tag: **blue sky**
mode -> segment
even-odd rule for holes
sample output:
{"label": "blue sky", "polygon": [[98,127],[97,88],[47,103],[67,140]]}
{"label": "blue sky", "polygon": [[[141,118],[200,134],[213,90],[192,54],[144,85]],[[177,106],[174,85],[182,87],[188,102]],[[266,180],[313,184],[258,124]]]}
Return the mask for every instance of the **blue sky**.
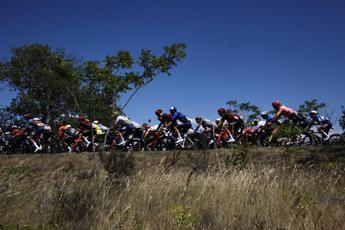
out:
{"label": "blue sky", "polygon": [[[171,106],[175,106],[189,117],[200,115],[212,119],[217,117],[216,110],[229,100],[250,101],[265,110],[271,110],[271,102],[276,99],[282,100],[287,106],[296,107],[305,100],[315,98],[328,104],[330,110],[339,113],[341,105],[345,105],[344,87],[345,81],[345,1],[292,0],[252,1],[165,1],[161,0],[93,1],[48,1],[39,0],[33,1],[1,0],[0,17],[0,59],[10,58],[10,48],[32,43],[46,43],[55,48],[65,48],[68,52],[86,60],[100,59],[121,49],[130,50],[136,57],[142,47],[150,49],[159,54],[164,46],[176,42],[184,42],[187,46],[187,56],[172,73],[172,76],[162,76],[147,87],[140,91],[126,109],[126,113],[134,120],[141,122],[154,117],[154,110],[158,108],[167,109]],[[0,91],[0,105],[6,105],[13,95],[5,89]]]}

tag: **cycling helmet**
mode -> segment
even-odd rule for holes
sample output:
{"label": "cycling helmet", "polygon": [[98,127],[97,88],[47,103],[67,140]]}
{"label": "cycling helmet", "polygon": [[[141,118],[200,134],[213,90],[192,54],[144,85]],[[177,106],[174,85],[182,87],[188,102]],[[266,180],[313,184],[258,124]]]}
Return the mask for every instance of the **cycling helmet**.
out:
{"label": "cycling helmet", "polygon": [[266,112],[261,112],[260,116],[261,114],[261,118],[262,116],[264,118],[268,116],[268,113]]}
{"label": "cycling helmet", "polygon": [[120,114],[120,112],[118,111],[114,111],[112,115],[114,118],[118,117]]}
{"label": "cycling helmet", "polygon": [[40,118],[33,118],[34,123],[35,122],[40,121]]}
{"label": "cycling helmet", "polygon": [[170,113],[175,113],[177,111],[176,107],[171,107],[170,109]]}
{"label": "cycling helmet", "polygon": [[198,124],[198,122],[202,121],[202,117],[197,116],[196,118],[195,116],[195,120]]}
{"label": "cycling helmet", "polygon": [[93,124],[99,124],[99,121],[95,120],[94,122],[93,120]]}
{"label": "cycling helmet", "polygon": [[223,114],[227,111],[223,108],[220,108],[217,110],[218,114]]}
{"label": "cycling helmet", "polygon": [[150,125],[146,123],[145,123],[141,126],[146,130],[150,128]]}
{"label": "cycling helmet", "polygon": [[277,100],[276,100],[272,102],[272,107],[280,107],[282,105],[281,101]]}
{"label": "cycling helmet", "polygon": [[319,113],[315,110],[313,110],[308,113],[311,115],[317,115]]}
{"label": "cycling helmet", "polygon": [[162,112],[163,113],[162,109],[157,109],[155,112],[155,113],[157,116],[161,116]]}

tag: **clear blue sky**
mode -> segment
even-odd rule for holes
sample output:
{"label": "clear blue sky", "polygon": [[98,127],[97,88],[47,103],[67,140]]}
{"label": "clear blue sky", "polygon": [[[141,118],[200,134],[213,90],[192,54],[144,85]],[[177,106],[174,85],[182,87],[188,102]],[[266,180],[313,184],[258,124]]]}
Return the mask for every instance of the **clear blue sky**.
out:
{"label": "clear blue sky", "polygon": [[[154,117],[154,110],[158,108],[167,109],[173,105],[188,116],[202,115],[211,119],[217,118],[216,108],[223,106],[229,100],[250,101],[265,110],[271,110],[271,102],[275,99],[281,99],[287,106],[296,107],[306,99],[315,98],[328,104],[330,110],[336,109],[338,114],[340,105],[345,105],[345,1],[293,0],[214,1],[162,0],[90,1],[57,1],[37,0],[33,1],[1,0],[0,15],[0,59],[7,59],[10,55],[10,48],[36,42],[48,44],[55,48],[65,48],[68,53],[75,54],[84,59],[100,59],[121,49],[126,49],[137,55],[141,48],[151,49],[158,54],[164,45],[179,42],[187,44],[187,57],[173,72],[172,77],[162,76],[140,92],[126,109],[126,113],[134,120],[141,122]],[[13,95],[4,89],[0,91],[0,105],[6,105]]]}

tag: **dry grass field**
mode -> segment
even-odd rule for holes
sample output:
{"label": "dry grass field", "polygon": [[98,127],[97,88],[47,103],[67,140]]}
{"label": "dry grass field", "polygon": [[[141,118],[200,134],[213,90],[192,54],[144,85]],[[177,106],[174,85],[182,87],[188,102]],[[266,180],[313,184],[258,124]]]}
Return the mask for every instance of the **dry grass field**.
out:
{"label": "dry grass field", "polygon": [[325,148],[306,149],[302,148],[280,149],[269,148],[255,149],[238,149],[191,152],[137,153],[130,155],[121,153],[101,155],[89,153],[80,154],[0,156],[0,229],[345,229],[345,151],[343,147],[334,147],[329,149]]}

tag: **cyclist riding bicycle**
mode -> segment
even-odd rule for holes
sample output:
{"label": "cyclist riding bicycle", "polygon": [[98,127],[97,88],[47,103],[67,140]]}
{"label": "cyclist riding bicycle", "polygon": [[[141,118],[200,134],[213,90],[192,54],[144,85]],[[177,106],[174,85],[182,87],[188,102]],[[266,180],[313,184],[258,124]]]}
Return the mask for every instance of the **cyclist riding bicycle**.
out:
{"label": "cyclist riding bicycle", "polygon": [[114,124],[115,132],[117,132],[120,137],[120,143],[117,144],[119,145],[123,145],[127,142],[125,142],[125,138],[127,138],[131,135],[135,134],[137,130],[141,128],[141,126],[137,123],[133,121],[131,121],[128,117],[120,115],[120,112],[116,111],[113,114]]}
{"label": "cyclist riding bicycle", "polygon": [[186,134],[191,127],[192,127],[191,122],[185,115],[180,112],[177,112],[177,111],[176,107],[171,107],[170,112],[171,116],[172,114],[172,119],[167,125],[167,127],[172,129],[173,130],[174,130],[177,135],[178,139],[177,139],[176,143],[179,143],[183,141],[181,134],[181,133]]}
{"label": "cyclist riding bicycle", "polygon": [[283,105],[281,101],[277,100],[272,102],[272,107],[274,108],[275,112],[275,114],[271,120],[265,124],[265,127],[269,127],[267,126],[277,123],[281,117],[285,117],[286,119],[291,120],[294,124],[295,126],[296,124],[300,125],[305,122],[305,117],[302,117],[302,115],[300,115],[294,110],[290,108]]}
{"label": "cyclist riding bicycle", "polygon": [[211,144],[214,142],[214,134],[216,126],[216,123],[213,122],[209,120],[205,119],[201,117],[196,117],[195,119],[196,123],[196,127],[194,129],[194,133],[197,133],[209,135],[210,141],[208,144],[210,145]]}
{"label": "cyclist riding bicycle", "polygon": [[86,148],[88,148],[88,146],[92,143],[88,140],[90,139],[91,141],[92,133],[92,122],[88,119],[83,116],[77,116],[79,123],[79,128],[81,132],[81,138],[86,144]]}
{"label": "cyclist riding bicycle", "polygon": [[166,127],[168,123],[169,124],[172,120],[172,116],[171,114],[163,113],[163,110],[162,109],[158,109],[155,112],[155,116],[156,114],[157,118],[160,122],[156,130],[158,131],[161,127]]}
{"label": "cyclist riding bicycle", "polygon": [[329,118],[322,116],[319,115],[317,111],[313,110],[309,112],[309,114],[312,120],[313,124],[318,125],[320,125],[317,129],[321,134],[323,137],[324,138],[328,138],[328,134],[330,130],[332,127],[332,123]]}
{"label": "cyclist riding bicycle", "polygon": [[228,111],[223,108],[219,108],[217,111],[221,119],[218,125],[217,124],[217,128],[222,128],[225,121],[226,121],[230,124],[227,125],[230,136],[230,138],[228,142],[233,142],[234,140],[233,135],[237,135],[241,133],[242,133],[243,130],[245,125],[244,126],[244,121],[240,115],[233,113]]}

